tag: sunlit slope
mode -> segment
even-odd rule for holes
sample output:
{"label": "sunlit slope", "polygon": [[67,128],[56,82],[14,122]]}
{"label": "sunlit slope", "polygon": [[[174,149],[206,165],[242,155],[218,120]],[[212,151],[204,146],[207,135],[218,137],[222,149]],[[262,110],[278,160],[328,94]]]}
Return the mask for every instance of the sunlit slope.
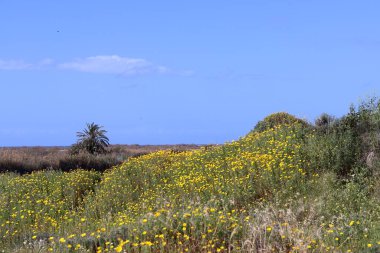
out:
{"label": "sunlit slope", "polygon": [[[215,252],[380,252],[380,218],[378,167],[367,165],[361,160],[366,151],[356,144],[367,147],[369,143],[362,143],[361,126],[366,126],[373,121],[359,122],[376,113],[369,113],[359,118],[354,112],[331,125],[312,126],[285,113],[278,113],[267,117],[252,132],[238,140],[218,146],[183,152],[161,151],[130,159],[121,165],[110,169],[103,173],[78,169],[72,172],[42,171],[22,176],[10,173],[0,173],[0,248],[8,252]],[[373,126],[377,126],[378,121],[374,120]]]}
{"label": "sunlit slope", "polygon": [[[101,174],[97,172],[80,170],[65,173],[53,171],[38,172],[22,176],[3,173],[0,177],[0,225],[1,247],[10,249],[27,248],[41,251],[70,252],[74,251],[107,252],[228,252],[252,251],[256,246],[265,251],[287,252],[292,248],[304,251],[308,249],[326,249],[329,245],[319,244],[318,239],[325,233],[329,239],[331,228],[321,233],[319,220],[303,214],[304,223],[300,223],[293,209],[274,209],[273,200],[282,201],[285,207],[294,204],[299,190],[320,177],[308,168],[308,162],[304,160],[303,147],[306,138],[310,138],[313,134],[300,124],[278,126],[259,132],[254,131],[239,140],[219,146],[184,152],[161,151],[132,159]],[[288,200],[286,191],[292,196]]]}
{"label": "sunlit slope", "polygon": [[179,153],[167,151],[162,151],[141,157],[132,159],[120,166],[107,171],[95,194],[96,213],[104,214],[110,211],[108,207],[112,206],[112,212],[126,212],[134,216],[145,210],[156,207],[158,203],[169,203],[174,204],[186,202],[190,200],[203,202],[213,199],[227,199],[231,202],[240,205],[245,205],[251,201],[261,199],[284,187],[292,187],[297,180],[302,180],[306,174],[300,152],[303,134],[300,127],[284,125],[259,133],[252,133],[237,141],[213,148]]}

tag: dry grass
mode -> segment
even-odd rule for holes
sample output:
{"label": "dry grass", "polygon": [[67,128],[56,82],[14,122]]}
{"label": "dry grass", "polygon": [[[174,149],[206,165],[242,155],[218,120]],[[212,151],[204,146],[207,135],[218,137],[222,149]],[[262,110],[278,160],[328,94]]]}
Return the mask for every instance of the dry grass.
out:
{"label": "dry grass", "polygon": [[321,238],[322,236],[320,224],[320,219],[317,212],[308,206],[304,205],[300,205],[295,211],[292,208],[280,209],[276,207],[267,207],[255,213],[254,218],[248,225],[246,236],[243,245],[243,251],[246,252],[306,252],[311,250]]}
{"label": "dry grass", "polygon": [[76,157],[70,156],[69,147],[4,147],[0,148],[0,172],[4,172],[6,171],[20,173],[22,174],[38,170],[55,169],[70,170],[79,167],[87,169],[95,168],[93,169],[103,170],[118,164],[126,160],[130,157],[134,157],[154,152],[160,150],[172,150],[178,152],[194,149],[198,149],[202,145],[112,145],[109,149],[110,152],[106,155],[102,155],[97,157],[89,156],[78,156]]}

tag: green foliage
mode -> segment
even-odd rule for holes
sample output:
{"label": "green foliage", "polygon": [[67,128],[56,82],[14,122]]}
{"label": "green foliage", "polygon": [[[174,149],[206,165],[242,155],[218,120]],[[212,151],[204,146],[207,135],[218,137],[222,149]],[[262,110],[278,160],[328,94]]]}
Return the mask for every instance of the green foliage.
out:
{"label": "green foliage", "polygon": [[325,132],[329,130],[332,126],[335,122],[336,124],[336,118],[333,116],[326,113],[322,113],[315,121],[315,125],[317,130],[321,132]]}
{"label": "green foliage", "polygon": [[51,164],[47,162],[43,161],[37,163],[33,163],[20,161],[16,161],[9,159],[3,159],[1,160],[0,161],[0,173],[8,172],[12,172],[21,174],[30,173],[33,171],[40,170],[45,170],[53,168]]}
{"label": "green foliage", "polygon": [[102,155],[94,156],[86,154],[79,154],[81,155],[71,156],[64,159],[60,159],[59,162],[58,168],[63,171],[71,171],[80,168],[80,169],[100,171],[105,171],[105,170],[117,165],[121,164],[121,161],[118,160],[114,157],[106,155]]}
{"label": "green foliage", "polygon": [[360,153],[358,140],[352,130],[347,130],[342,132],[334,131],[328,134],[316,132],[307,139],[304,151],[306,157],[305,159],[309,161],[308,166],[309,170],[314,170],[320,172],[332,171],[342,178],[348,177],[357,163],[360,156]]}
{"label": "green foliage", "polygon": [[255,127],[253,131],[260,132],[273,128],[276,126],[281,125],[288,124],[290,125],[295,124],[299,124],[304,127],[308,127],[309,125],[307,122],[292,115],[285,112],[277,112],[279,113],[274,113],[266,117],[261,121],[258,122]]}
{"label": "green foliage", "polygon": [[378,158],[380,151],[380,101],[376,98],[370,98],[360,104],[357,108],[353,106],[350,107],[349,113],[338,119],[326,114],[322,114],[316,121],[316,127],[313,135],[307,141],[305,148],[305,153],[310,163],[310,167],[319,171],[325,171],[329,170],[333,171],[341,178],[347,178],[351,176],[354,168],[359,167],[365,170],[370,170],[366,164],[366,159],[371,152]]}
{"label": "green foliage", "polygon": [[74,154],[79,154],[82,150],[90,154],[95,155],[107,153],[107,149],[106,149],[109,145],[109,138],[105,135],[107,131],[101,128],[104,128],[94,123],[87,123],[87,127],[81,132],[77,132],[78,142],[72,146],[71,153]]}
{"label": "green foliage", "polygon": [[[380,108],[378,100],[373,99],[351,108],[348,114],[337,119],[326,114],[321,115],[314,126],[285,113],[272,114],[259,123],[252,132],[237,141],[203,149],[185,152],[161,151],[130,159],[124,163],[101,173],[93,171],[77,170],[68,172],[46,171],[20,176],[8,173],[0,174],[0,248],[12,252],[187,252],[380,252],[380,175],[376,171],[378,164],[368,166],[365,159],[369,151],[373,153],[375,158],[379,154]],[[66,168],[89,166],[86,159],[94,156],[72,157]]]}

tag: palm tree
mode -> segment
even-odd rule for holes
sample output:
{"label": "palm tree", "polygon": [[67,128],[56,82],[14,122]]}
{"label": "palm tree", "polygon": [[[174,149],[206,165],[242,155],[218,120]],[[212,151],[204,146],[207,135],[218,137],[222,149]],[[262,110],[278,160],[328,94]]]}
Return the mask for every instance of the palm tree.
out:
{"label": "palm tree", "polygon": [[109,138],[104,134],[108,132],[102,128],[104,126],[100,126],[94,123],[88,124],[87,122],[86,127],[82,132],[77,132],[78,142],[72,146],[72,154],[77,154],[81,151],[85,151],[93,155],[102,154],[107,152],[106,148],[109,146]]}

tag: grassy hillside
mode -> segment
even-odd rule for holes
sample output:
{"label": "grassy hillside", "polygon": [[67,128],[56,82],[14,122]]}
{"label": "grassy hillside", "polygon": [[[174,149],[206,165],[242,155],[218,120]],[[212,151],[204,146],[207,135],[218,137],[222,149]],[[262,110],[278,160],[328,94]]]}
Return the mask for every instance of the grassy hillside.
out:
{"label": "grassy hillside", "polygon": [[380,252],[380,205],[379,161],[380,105],[377,99],[363,103],[338,120],[323,114],[315,126],[284,113],[268,117],[270,122],[263,121],[258,128],[239,140],[219,146],[181,152],[161,151],[130,159],[126,162],[102,173],[94,171],[76,170],[71,172],[41,171],[21,176],[10,173],[0,174],[0,248],[17,252],[247,252]]}

